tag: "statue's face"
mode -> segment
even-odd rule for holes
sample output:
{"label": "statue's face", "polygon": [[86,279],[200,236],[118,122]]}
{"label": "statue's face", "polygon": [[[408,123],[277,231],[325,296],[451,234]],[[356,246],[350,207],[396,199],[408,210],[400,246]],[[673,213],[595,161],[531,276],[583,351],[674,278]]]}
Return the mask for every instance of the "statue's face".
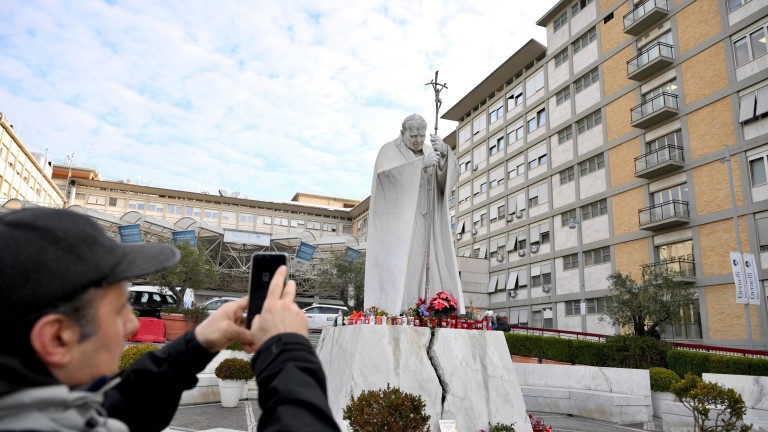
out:
{"label": "statue's face", "polygon": [[403,139],[406,145],[413,151],[417,152],[422,150],[426,136],[426,126],[420,122],[408,122],[403,132]]}

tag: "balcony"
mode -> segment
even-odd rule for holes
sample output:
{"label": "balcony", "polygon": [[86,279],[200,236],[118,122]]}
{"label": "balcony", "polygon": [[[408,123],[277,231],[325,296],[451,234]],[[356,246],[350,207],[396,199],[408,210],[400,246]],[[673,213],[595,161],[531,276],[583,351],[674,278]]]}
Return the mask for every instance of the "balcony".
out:
{"label": "balcony", "polygon": [[674,200],[670,200],[638,211],[639,221],[639,228],[645,230],[656,230],[665,228],[690,222],[689,213],[689,203],[686,201]]}
{"label": "balcony", "polygon": [[635,158],[635,176],[637,177],[649,179],[677,169],[684,165],[684,156],[683,147],[671,145],[667,145]]}
{"label": "balcony", "polygon": [[634,36],[639,36],[648,30],[658,21],[669,14],[669,8],[666,0],[648,0],[634,7],[629,13],[624,16],[624,33]]}
{"label": "balcony", "polygon": [[644,48],[638,55],[627,62],[627,78],[636,81],[642,81],[651,76],[666,69],[674,63],[674,46],[662,42],[658,42]]}
{"label": "balcony", "polygon": [[631,126],[637,128],[647,128],[676,115],[679,113],[678,106],[678,96],[674,94],[664,92],[650,99],[635,107],[631,108]]}
{"label": "balcony", "polygon": [[666,259],[644,265],[644,267],[665,272],[665,273],[672,274],[676,281],[695,283],[696,279],[695,263],[692,259],[684,258],[673,258],[671,259]]}

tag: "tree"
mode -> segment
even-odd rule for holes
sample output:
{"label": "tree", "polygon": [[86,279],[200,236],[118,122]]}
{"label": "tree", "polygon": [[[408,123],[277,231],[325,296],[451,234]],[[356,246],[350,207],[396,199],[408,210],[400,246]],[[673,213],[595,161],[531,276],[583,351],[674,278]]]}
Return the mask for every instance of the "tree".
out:
{"label": "tree", "polygon": [[670,391],[676,395],[684,406],[693,414],[694,427],[697,432],[746,432],[752,430],[752,425],[743,424],[743,418],[747,411],[745,402],[740,394],[733,389],[725,387],[717,383],[704,381],[696,375],[686,374],[684,379],[670,386]]}
{"label": "tree", "polygon": [[183,305],[183,297],[184,293],[187,288],[198,289],[216,281],[217,274],[203,252],[199,250],[197,246],[193,246],[186,242],[180,242],[174,246],[181,252],[181,259],[175,266],[161,272],[149,276],[148,279],[152,284],[166,288],[174,294],[176,298],[176,305],[178,309],[182,309]]}
{"label": "tree", "polygon": [[641,283],[637,284],[630,274],[614,273],[609,276],[610,285],[605,307],[605,314],[615,326],[632,326],[635,336],[646,336],[658,334],[660,325],[684,324],[689,320],[688,314],[684,313],[697,303],[695,287],[676,278],[677,273],[669,271],[664,268],[660,269],[655,266],[645,266],[643,270]]}
{"label": "tree", "polygon": [[351,310],[361,309],[363,305],[363,301],[365,274],[365,256],[363,253],[354,260],[350,260],[345,252],[338,252],[333,254],[322,262],[317,274],[317,283],[320,288],[334,293],[338,295],[346,307]]}

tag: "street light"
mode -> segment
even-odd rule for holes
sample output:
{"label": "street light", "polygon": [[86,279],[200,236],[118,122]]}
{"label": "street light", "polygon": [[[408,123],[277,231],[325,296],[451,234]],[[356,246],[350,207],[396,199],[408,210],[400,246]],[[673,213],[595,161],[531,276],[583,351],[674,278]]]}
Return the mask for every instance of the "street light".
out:
{"label": "street light", "polygon": [[585,295],[584,268],[583,258],[582,230],[581,221],[575,217],[569,219],[568,229],[577,229],[578,253],[579,278],[580,298],[581,332],[587,332],[586,308]]}

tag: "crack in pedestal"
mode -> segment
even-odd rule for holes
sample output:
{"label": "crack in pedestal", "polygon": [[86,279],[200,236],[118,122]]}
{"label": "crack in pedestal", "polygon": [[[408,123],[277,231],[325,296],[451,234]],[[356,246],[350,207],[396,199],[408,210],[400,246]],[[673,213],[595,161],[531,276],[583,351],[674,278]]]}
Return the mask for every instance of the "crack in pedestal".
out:
{"label": "crack in pedestal", "polygon": [[430,334],[430,338],[429,343],[427,349],[427,356],[434,370],[439,383],[441,387],[441,401],[440,418],[442,419],[444,412],[444,407],[447,397],[447,392],[446,385],[443,380],[441,373],[442,373],[442,369],[440,368],[439,361],[433,351],[433,346],[436,336],[437,329],[431,329]]}

